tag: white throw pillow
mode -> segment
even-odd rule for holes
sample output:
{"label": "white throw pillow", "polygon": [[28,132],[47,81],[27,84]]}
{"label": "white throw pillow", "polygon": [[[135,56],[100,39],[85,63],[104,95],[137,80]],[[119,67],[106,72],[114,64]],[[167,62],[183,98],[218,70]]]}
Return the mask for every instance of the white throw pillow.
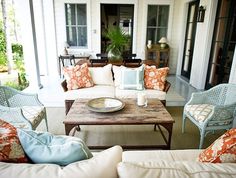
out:
{"label": "white throw pillow", "polygon": [[94,84],[101,85],[114,85],[112,73],[111,68],[112,68],[112,64],[109,64],[103,67],[89,67],[89,70],[93,80]]}

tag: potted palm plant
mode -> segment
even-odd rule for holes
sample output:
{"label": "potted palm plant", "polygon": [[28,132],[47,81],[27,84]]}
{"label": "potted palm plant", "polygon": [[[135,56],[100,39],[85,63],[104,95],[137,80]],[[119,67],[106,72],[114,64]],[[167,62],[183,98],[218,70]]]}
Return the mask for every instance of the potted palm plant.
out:
{"label": "potted palm plant", "polygon": [[116,60],[122,60],[122,56],[123,52],[128,44],[130,36],[126,34],[124,30],[123,30],[119,27],[110,27],[109,29],[108,27],[107,33],[104,35],[110,40],[110,44],[107,46],[106,51],[108,53],[108,57],[111,59]]}

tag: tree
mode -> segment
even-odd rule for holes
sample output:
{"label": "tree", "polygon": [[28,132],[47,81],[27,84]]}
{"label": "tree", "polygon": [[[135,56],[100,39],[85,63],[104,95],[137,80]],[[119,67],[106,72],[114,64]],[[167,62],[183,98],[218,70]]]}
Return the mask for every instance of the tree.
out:
{"label": "tree", "polygon": [[5,33],[3,34],[5,34],[6,46],[7,60],[8,68],[8,72],[10,75],[12,68],[13,64],[13,60],[12,51],[10,37],[10,31],[8,27],[9,27],[8,24],[7,11],[6,6],[6,2],[5,0],[1,0],[2,11],[3,23],[3,28]]}

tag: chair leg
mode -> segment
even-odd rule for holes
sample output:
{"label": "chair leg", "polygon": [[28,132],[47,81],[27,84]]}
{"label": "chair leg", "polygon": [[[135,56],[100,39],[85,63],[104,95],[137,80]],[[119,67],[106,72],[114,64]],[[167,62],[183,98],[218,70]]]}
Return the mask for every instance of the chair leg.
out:
{"label": "chair leg", "polygon": [[48,129],[48,125],[47,116],[45,113],[45,119],[44,117],[46,126],[47,133],[49,130]]}
{"label": "chair leg", "polygon": [[182,133],[186,132],[185,131],[185,125],[186,119],[186,115],[183,113],[182,127]]}
{"label": "chair leg", "polygon": [[203,144],[205,135],[205,129],[201,129],[203,130],[200,130],[200,140],[199,149],[202,149]]}

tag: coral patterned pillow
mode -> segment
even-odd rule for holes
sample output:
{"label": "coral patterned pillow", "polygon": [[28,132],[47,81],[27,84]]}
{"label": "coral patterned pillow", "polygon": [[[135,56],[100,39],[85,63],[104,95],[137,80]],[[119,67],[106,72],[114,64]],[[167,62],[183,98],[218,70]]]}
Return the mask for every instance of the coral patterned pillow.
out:
{"label": "coral patterned pillow", "polygon": [[236,163],[236,128],[234,128],[228,131],[220,137],[212,144],[199,155],[198,160],[201,162],[221,163]]}
{"label": "coral patterned pillow", "polygon": [[163,91],[165,86],[166,78],[169,71],[169,69],[168,67],[162,68],[157,69],[156,66],[151,66],[145,65],[144,76],[144,80],[145,88],[150,89],[154,89],[158,90]]}
{"label": "coral patterned pillow", "polygon": [[81,88],[92,87],[94,84],[88,68],[88,65],[89,64],[85,63],[81,65],[72,66],[68,67],[64,67],[63,70],[66,81],[67,82],[67,86],[68,90],[71,90]]}
{"label": "coral patterned pillow", "polygon": [[0,161],[6,162],[25,163],[29,161],[25,155],[25,154],[18,137],[16,128],[10,124],[0,119]]}

